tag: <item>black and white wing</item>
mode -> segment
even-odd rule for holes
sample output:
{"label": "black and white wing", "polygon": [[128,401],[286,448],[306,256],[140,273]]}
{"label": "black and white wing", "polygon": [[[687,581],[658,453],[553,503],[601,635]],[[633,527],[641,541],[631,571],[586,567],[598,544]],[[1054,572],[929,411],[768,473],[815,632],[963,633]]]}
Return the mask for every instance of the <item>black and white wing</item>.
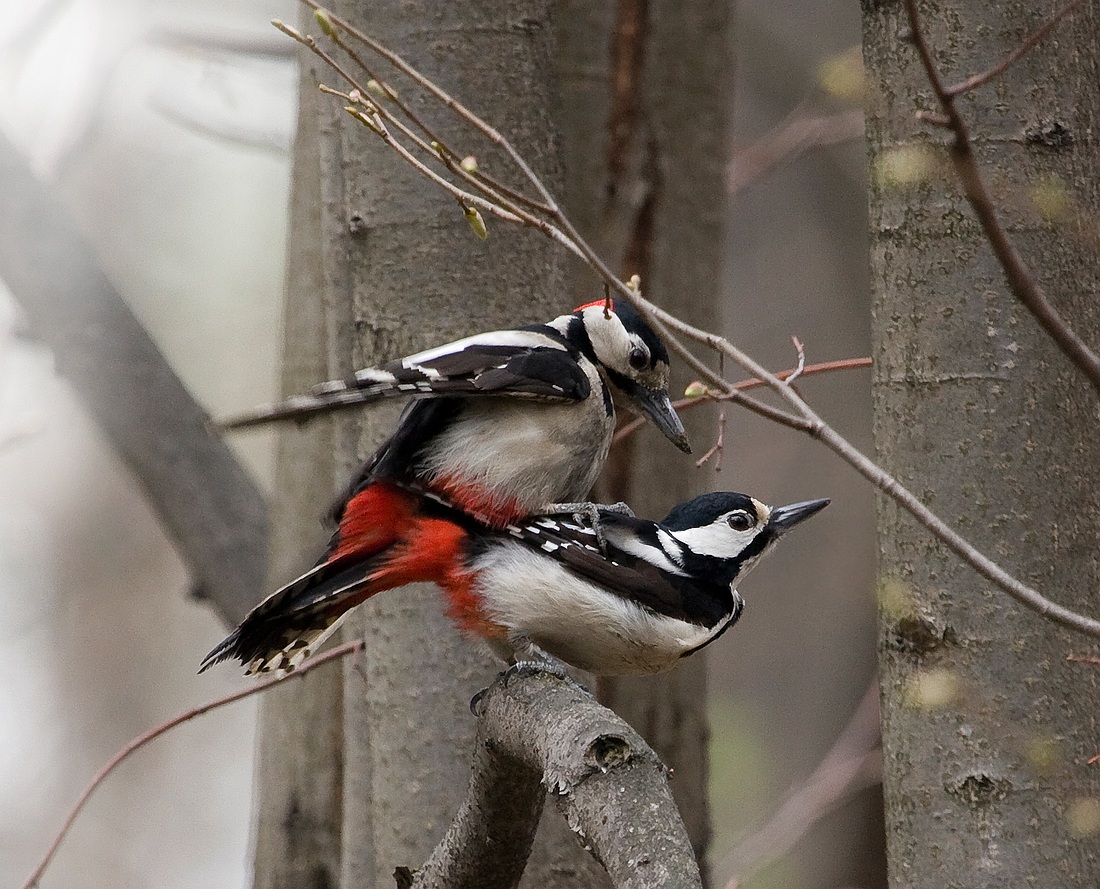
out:
{"label": "black and white wing", "polygon": [[714,578],[691,576],[660,543],[660,526],[652,522],[611,512],[600,512],[600,527],[607,553],[601,551],[595,532],[586,523],[555,516],[540,516],[507,528],[504,532],[560,563],[574,574],[596,584],[610,593],[638,604],[657,614],[705,627],[714,627],[726,620],[732,624],[741,608],[741,601],[728,584]]}
{"label": "black and white wing", "polygon": [[382,365],[357,371],[349,378],[321,383],[305,394],[254,409],[218,422],[221,428],[241,428],[290,419],[302,422],[317,414],[364,405],[387,397],[503,395],[552,401],[579,401],[589,396],[592,384],[580,363],[580,354],[552,327],[542,325],[483,333]]}

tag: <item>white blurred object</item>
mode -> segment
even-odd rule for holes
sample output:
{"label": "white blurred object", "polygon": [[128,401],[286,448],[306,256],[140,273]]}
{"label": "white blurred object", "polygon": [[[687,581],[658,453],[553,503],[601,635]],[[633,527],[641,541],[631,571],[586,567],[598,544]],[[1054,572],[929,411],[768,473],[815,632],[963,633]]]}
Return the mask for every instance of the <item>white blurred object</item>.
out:
{"label": "white blurred object", "polygon": [[[108,274],[192,392],[215,412],[271,399],[278,351],[290,145],[296,106],[296,65],[291,45],[269,26],[270,18],[295,16],[293,1],[237,0],[21,0],[0,16],[0,127],[56,191]],[[187,598],[189,580],[143,495],[54,368],[54,356],[20,331],[20,312],[0,282],[0,608],[0,651],[20,668],[0,690],[0,802],[9,816],[0,827],[0,885],[19,885],[48,845],[74,798],[98,767],[136,733],[241,684],[238,677],[195,676],[199,658],[223,632],[210,611]],[[239,886],[245,883],[255,707],[251,701],[183,726],[136,755],[97,792],[42,881],[44,885],[109,885],[127,889],[205,885]],[[257,437],[240,450],[260,477],[270,474],[269,444]]]}

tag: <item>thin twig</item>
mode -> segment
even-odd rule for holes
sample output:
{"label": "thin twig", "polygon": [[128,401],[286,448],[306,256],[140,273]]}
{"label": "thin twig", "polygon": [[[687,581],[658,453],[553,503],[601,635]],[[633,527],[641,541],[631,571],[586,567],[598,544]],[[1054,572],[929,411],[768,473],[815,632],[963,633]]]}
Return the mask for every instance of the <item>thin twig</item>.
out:
{"label": "thin twig", "polygon": [[798,356],[798,362],[796,368],[786,377],[784,381],[788,386],[792,385],[795,380],[804,373],[806,364],[805,361],[805,349],[804,345],[797,336],[792,335],[791,339]]}
{"label": "thin twig", "polygon": [[[548,214],[549,208],[512,189],[492,177],[478,171],[467,171],[462,166],[462,156],[450,147],[397,92],[382,79],[377,77],[359,53],[344,40],[338,28],[326,28],[322,25],[328,35],[362,70],[370,79],[376,83],[385,95],[427,138],[439,148],[438,155],[448,169],[473,183],[485,188],[489,192],[495,192],[506,200],[520,205],[531,211]],[[335,25],[330,17],[326,22]],[[321,21],[322,16],[319,12],[317,20]]]}
{"label": "thin twig", "polygon": [[724,446],[724,436],[726,421],[726,413],[724,405],[719,409],[718,428],[715,444],[701,457],[695,461],[695,466],[700,469],[711,457],[716,456],[715,465],[715,471],[720,473]]}
{"label": "thin twig", "polygon": [[[473,206],[492,214],[503,220],[535,228],[582,259],[585,258],[575,243],[555,225],[514,204],[492,186],[450,161],[444,153],[435,150],[381,105],[365,99],[366,86],[344,68],[309,35],[304,35],[279,20],[272,20],[273,26],[311,51],[324,61],[355,89],[356,97],[326,87],[324,91],[344,97],[355,105],[364,105],[368,110],[365,117],[352,108],[346,109],[378,136],[395,152],[418,171],[452,195],[464,208]],[[434,171],[396,140],[386,127],[372,123],[372,117],[378,117],[397,128],[427,154],[443,163],[448,169],[488,195],[487,199],[460,188]],[[340,18],[331,15],[332,22],[352,34],[354,30]],[[518,195],[524,203],[547,210],[540,205]],[[457,157],[454,151],[444,150]]]}
{"label": "thin twig", "polygon": [[1100,657],[1085,655],[1071,655],[1066,656],[1066,661],[1077,663],[1083,663],[1100,666]]}
{"label": "thin twig", "polygon": [[[716,455],[715,466],[715,471],[720,473],[724,446],[724,436],[726,420],[726,406],[722,402],[719,411],[717,436],[715,444],[700,458],[695,462],[696,468],[701,468],[711,457]],[[724,376],[724,363],[720,355],[719,360],[719,375]]]}
{"label": "thin twig", "polygon": [[945,85],[933,59],[931,48],[924,33],[915,0],[905,0],[912,41],[918,52],[927,77],[946,117],[953,136],[949,154],[964,191],[1003,270],[1012,292],[1071,361],[1086,377],[1096,389],[1100,392],[1100,357],[1084,342],[1055,309],[1016,248],[999,218],[995,205],[982,176],[974,153],[968,126],[954,102],[954,96]]}
{"label": "thin twig", "polygon": [[726,177],[727,194],[733,196],[781,166],[790,163],[811,150],[833,146],[861,138],[864,128],[864,114],[862,110],[849,110],[826,116],[797,116],[777,127],[734,155],[727,166]]}
{"label": "thin twig", "polygon": [[879,748],[878,681],[876,676],[871,682],[852,718],[811,775],[791,793],[767,823],[737,845],[724,859],[736,873],[725,889],[734,889],[786,853],[822,818],[864,790],[881,783],[881,752]]}
{"label": "thin twig", "polygon": [[76,801],[44,856],[24,883],[21,889],[31,889],[36,886],[83,808],[93,793],[113,771],[118,766],[133,753],[164,733],[189,720],[245,698],[265,691],[274,686],[307,673],[331,661],[362,650],[364,644],[362,640],[355,640],[341,645],[313,658],[291,673],[260,682],[179,714],[166,722],[131,740],[98,771]]}
{"label": "thin twig", "polygon": [[[807,376],[843,370],[869,368],[872,363],[872,358],[857,358],[818,363],[805,366],[801,375]],[[728,393],[719,392],[708,389],[703,395],[683,398],[672,403],[677,412],[691,409],[705,403],[717,401],[730,401],[733,397]],[[648,422],[645,417],[637,417],[624,425],[617,431],[613,440],[613,446],[635,433]],[[740,392],[765,385],[762,380],[751,378],[730,385],[733,390]],[[788,380],[796,368],[776,372],[776,376],[781,380]]]}
{"label": "thin twig", "polygon": [[[613,291],[625,299],[666,338],[667,344],[713,388],[749,409],[821,441],[918,520],[924,527],[980,574],[1023,605],[1055,622],[1100,640],[1100,622],[1049,601],[1037,591],[1013,577],[948,526],[904,486],[828,425],[795,390],[723,337],[692,326],[651,303],[617,277],[561,210],[547,187],[507,139],[395,53],[341,20],[329,15],[341,28],[405,73],[506,153],[546,204],[551,217],[585,261]],[[792,411],[775,408],[745,396],[698,359],[680,339],[682,335],[728,357],[786,401]],[[1041,315],[1034,296],[1042,296],[1002,230],[998,240],[987,224],[987,234],[999,256],[1006,250],[1015,259],[1016,267],[1001,258],[1011,283],[1030,285],[1028,307],[1052,327],[1059,342],[1076,337],[1056,315]],[[905,0],[916,27],[914,32],[936,89],[957,133],[967,132],[933,66],[916,18],[912,0]],[[1091,379],[1100,389],[1100,360],[1078,342],[1097,369]],[[986,194],[986,209],[999,227]],[[969,153],[969,142],[960,138],[956,141]],[[303,0],[309,7],[320,9],[315,0]],[[969,163],[977,169],[971,153]]]}
{"label": "thin twig", "polygon": [[1083,4],[1084,0],[1071,0],[1000,62],[992,67],[965,80],[945,88],[945,93],[952,98],[979,87],[1000,76],[1012,65],[1032,49],[1069,13]]}

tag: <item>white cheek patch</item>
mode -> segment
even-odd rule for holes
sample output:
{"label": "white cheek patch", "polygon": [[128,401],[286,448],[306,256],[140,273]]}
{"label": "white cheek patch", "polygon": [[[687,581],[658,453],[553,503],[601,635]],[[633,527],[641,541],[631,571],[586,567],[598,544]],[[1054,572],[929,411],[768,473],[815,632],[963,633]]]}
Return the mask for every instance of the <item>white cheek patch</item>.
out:
{"label": "white cheek patch", "polygon": [[584,310],[583,317],[586,331],[596,355],[603,364],[620,372],[629,373],[630,369],[627,360],[631,346],[631,340],[620,319],[614,313],[608,318],[604,318],[604,309],[600,306],[593,306]]}
{"label": "white cheek patch", "polygon": [[672,532],[673,536],[696,554],[705,555],[721,558],[733,558],[740,554],[759,534],[763,530],[763,526],[757,526],[742,532],[732,529],[723,518],[705,526]]}

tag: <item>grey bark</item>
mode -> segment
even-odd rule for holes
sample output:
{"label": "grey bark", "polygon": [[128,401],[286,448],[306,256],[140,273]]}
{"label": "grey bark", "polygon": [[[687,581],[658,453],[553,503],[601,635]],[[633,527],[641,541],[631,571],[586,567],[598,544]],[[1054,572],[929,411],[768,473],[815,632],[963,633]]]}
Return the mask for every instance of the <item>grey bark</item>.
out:
{"label": "grey bark", "polygon": [[[1100,495],[1091,480],[1100,461],[1095,394],[1013,299],[957,185],[937,174],[910,192],[873,184],[871,199],[875,434],[880,460],[1008,570],[1040,587],[1061,603],[1088,614],[1100,612],[1100,568],[1094,555],[1100,527]],[[883,499],[879,508],[881,574],[891,582],[880,622],[888,857],[892,886],[985,887],[1016,885],[1096,886],[1100,871],[1098,845],[1080,815],[1100,794],[1100,775],[1085,763],[1097,751],[1093,712],[1099,703],[1096,668],[1065,661],[1081,640],[1021,609],[960,564]],[[1100,91],[1095,12],[1085,7],[999,81],[961,100],[982,165],[997,191],[1012,235],[1052,299],[1088,342],[1100,342],[1097,265],[1081,225],[1100,211],[1100,173],[1096,138]],[[914,120],[915,109],[936,110],[913,51],[899,39],[905,25],[900,5],[864,4],[865,56],[878,95],[868,120],[872,162],[900,144],[941,142],[942,136]],[[1021,5],[945,3],[926,9],[924,20],[945,77],[956,81],[985,68],[1008,52],[1053,9]],[[1042,222],[1029,198],[1029,188],[1050,175],[1061,179],[1076,208],[1053,225]],[[941,683],[938,706],[918,692],[931,670]]]}
{"label": "grey bark", "polygon": [[[601,253],[625,276],[639,273],[646,296],[702,328],[716,329],[724,249],[724,170],[729,151],[732,107],[732,4],[725,0],[621,0],[615,5],[560,1],[556,5],[563,150],[567,174],[564,207]],[[600,682],[600,697],[638,729],[675,773],[674,793],[700,861],[704,861],[710,834],[707,795],[706,658],[698,654],[670,673],[642,679]],[[639,514],[659,519],[673,505],[713,486],[715,481],[648,427],[614,454],[597,493],[602,500],[627,500]],[[697,453],[704,453],[715,440],[715,413],[695,411],[684,418]],[[575,302],[593,298],[594,280],[581,269],[570,280]],[[674,362],[672,392],[682,391],[689,378]]]}
{"label": "grey bark", "polygon": [[[347,299],[358,342],[343,358],[346,367],[390,359],[474,332],[552,317],[560,312],[561,254],[551,245],[523,231],[491,223],[487,242],[473,236],[455,204],[352,121],[340,120],[330,143],[336,153],[332,173],[343,178],[340,190],[326,196],[326,211],[343,226],[333,249],[347,252],[346,276],[333,291],[338,301]],[[427,859],[461,800],[476,728],[466,705],[501,667],[485,648],[456,632],[434,587],[420,586],[387,593],[351,621],[351,631],[368,639],[361,672],[347,671],[344,704],[345,751],[343,884],[383,885],[397,865],[416,865]],[[340,4],[336,11],[359,17],[374,34],[504,132],[535,167],[557,184],[559,167],[552,124],[547,11],[542,2],[474,4],[404,3]],[[422,112],[446,134],[458,132],[486,169],[497,169],[499,157],[486,143],[470,139],[445,111],[429,102]],[[364,414],[358,456],[366,455],[393,427],[397,408]],[[397,91],[408,94],[409,86],[395,79]]]}
{"label": "grey bark", "polygon": [[478,726],[473,772],[465,801],[446,836],[411,885],[425,889],[469,887],[473,889],[510,889],[518,880],[547,789],[570,825],[605,868],[616,887],[685,889],[701,885],[698,864],[668,787],[665,767],[640,736],[612,712],[600,706],[579,687],[543,673],[523,673],[497,680],[477,702]]}
{"label": "grey bark", "polygon": [[[445,616],[435,588],[412,587],[380,596],[351,621],[348,632],[368,637],[362,662],[348,666],[341,687],[325,685],[264,706],[258,779],[257,885],[387,885],[396,865],[417,865],[427,858],[459,804],[468,771],[475,724],[466,703],[502,667],[478,644],[462,637]],[[476,240],[454,203],[426,183],[326,98],[313,102],[317,72],[304,76],[303,118],[296,155],[286,347],[286,389],[301,390],[308,383],[482,330],[551,317],[569,308],[561,300],[561,252],[531,234],[489,222],[489,241]],[[546,11],[540,4],[371,4],[368,16],[349,1],[332,11],[366,27],[506,132],[553,185],[558,183],[548,59]],[[332,495],[332,473],[340,480],[393,428],[397,408],[383,408],[306,427],[331,430],[331,439],[306,444],[294,430],[282,440],[278,505],[289,535],[320,513],[317,491]],[[565,827],[540,840],[527,871],[534,886],[590,886],[594,865]],[[422,114],[457,144],[470,145],[483,167],[493,164],[492,152],[430,103],[420,103]],[[414,91],[397,77],[392,84],[404,94]],[[303,221],[313,206],[318,218]]]}
{"label": "grey bark", "polygon": [[[343,680],[340,668],[326,668],[261,696],[256,763],[255,840],[253,884],[256,889],[280,889],[291,886],[327,889],[339,884],[343,758],[341,705]],[[323,98],[316,89],[315,62],[311,56],[302,59],[302,85],[293,160],[284,321],[284,343],[281,388],[284,394],[298,393],[329,375],[328,306],[324,300],[321,228],[320,114]],[[269,588],[273,589],[305,570],[323,548],[325,532],[320,520],[336,486],[332,424],[316,423],[300,428],[282,429],[278,440],[275,491],[272,498],[272,559]]]}
{"label": "grey bark", "polygon": [[0,140],[0,276],[20,303],[35,333],[53,350],[59,368],[142,487],[194,579],[194,595],[209,600],[227,625],[236,624],[262,591],[266,567],[268,523],[264,497],[228,447],[205,427],[209,415],[192,399],[155,344],[98,265],[94,251],[75,229],[66,211],[47,186],[34,176],[25,160],[5,137]]}

